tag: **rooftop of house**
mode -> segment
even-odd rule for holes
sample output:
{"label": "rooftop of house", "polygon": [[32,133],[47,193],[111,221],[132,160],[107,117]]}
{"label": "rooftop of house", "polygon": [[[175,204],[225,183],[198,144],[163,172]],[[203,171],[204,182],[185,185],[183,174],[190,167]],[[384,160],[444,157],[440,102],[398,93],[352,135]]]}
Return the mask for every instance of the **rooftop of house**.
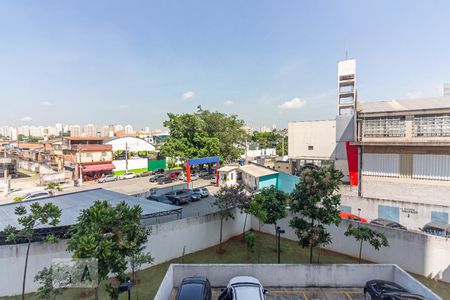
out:
{"label": "rooftop of house", "polygon": [[254,164],[250,164],[248,165],[242,166],[239,168],[241,171],[246,173],[254,177],[260,177],[270,175],[277,174],[278,172],[262,166],[259,166]]}
{"label": "rooftop of house", "polygon": [[418,98],[416,99],[390,100],[386,101],[366,102],[358,102],[358,111],[361,113],[372,113],[395,112],[412,111],[435,110],[450,110],[450,96],[443,96],[441,97]]}

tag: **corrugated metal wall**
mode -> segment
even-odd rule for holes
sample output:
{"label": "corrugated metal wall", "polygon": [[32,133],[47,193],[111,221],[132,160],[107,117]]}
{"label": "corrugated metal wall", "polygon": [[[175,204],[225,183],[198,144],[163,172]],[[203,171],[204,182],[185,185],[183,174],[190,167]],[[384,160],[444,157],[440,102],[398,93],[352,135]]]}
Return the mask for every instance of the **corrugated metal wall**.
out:
{"label": "corrugated metal wall", "polygon": [[365,175],[371,176],[394,177],[399,177],[400,173],[400,154],[384,154],[372,153],[368,153],[363,155],[363,170],[362,174]]}
{"label": "corrugated metal wall", "polygon": [[450,155],[434,155],[418,154],[413,156],[413,172],[412,177],[418,179],[441,180],[450,180]]}

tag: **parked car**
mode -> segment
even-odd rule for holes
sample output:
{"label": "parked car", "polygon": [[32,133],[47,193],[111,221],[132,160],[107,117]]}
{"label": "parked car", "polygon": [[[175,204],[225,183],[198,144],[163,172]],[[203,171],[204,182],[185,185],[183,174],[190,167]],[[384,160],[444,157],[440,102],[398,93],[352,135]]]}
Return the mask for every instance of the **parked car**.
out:
{"label": "parked car", "polygon": [[212,176],[210,179],[210,184],[216,184],[216,176]]}
{"label": "parked car", "polygon": [[[190,179],[191,181],[195,181],[199,179],[199,177],[197,175],[191,174]],[[187,176],[185,173],[183,176],[183,181],[186,182],[187,182]]]}
{"label": "parked car", "polygon": [[152,173],[148,171],[144,172],[142,172],[135,175],[138,177],[143,177],[150,176]]}
{"label": "parked car", "polygon": [[206,170],[203,169],[201,170],[197,173],[199,177],[204,177],[209,175],[209,172]]}
{"label": "parked car", "polygon": [[366,223],[367,223],[367,219],[363,218],[360,217],[354,214],[353,214],[346,212],[342,211],[338,213],[340,214],[338,215],[342,218],[340,219],[347,219],[361,222]]}
{"label": "parked car", "polygon": [[200,194],[202,198],[208,197],[209,195],[209,190],[205,187],[198,187],[200,188],[195,188],[192,190],[195,194],[196,193]]}
{"label": "parked car", "polygon": [[174,179],[177,179],[179,175],[179,173],[175,172],[171,173],[170,173],[166,176]]}
{"label": "parked car", "polygon": [[422,296],[415,294],[410,293],[409,291],[397,284],[392,282],[381,280],[372,280],[367,282],[364,288],[364,294],[366,300],[426,300],[426,298]]}
{"label": "parked car", "polygon": [[191,200],[191,195],[186,193],[182,190],[175,190],[177,191],[172,191],[165,194],[165,195],[173,204],[178,205],[185,203],[189,203]]}
{"label": "parked car", "polygon": [[373,224],[386,227],[398,229],[405,230],[407,230],[408,229],[399,223],[394,221],[393,221],[381,218],[379,218],[371,221],[370,224]]}
{"label": "parked car", "polygon": [[116,181],[118,180],[118,177],[112,174],[108,174],[110,175],[106,175],[102,177],[97,180],[98,183],[103,183],[107,182]]}
{"label": "parked car", "polygon": [[161,169],[156,169],[151,172],[154,174],[164,174],[165,172],[165,170],[160,168]]}
{"label": "parked car", "polygon": [[188,277],[184,278],[180,286],[177,291],[176,300],[212,300],[211,286],[209,280],[205,277]]}
{"label": "parked car", "polygon": [[39,199],[43,198],[50,197],[52,196],[50,192],[45,190],[40,190],[42,191],[37,191],[28,193],[25,195],[24,196],[23,200],[32,200]]}
{"label": "parked car", "polygon": [[136,178],[136,174],[131,172],[127,172],[123,173],[123,174],[119,176],[119,180],[130,179]]}
{"label": "parked car", "polygon": [[152,196],[148,196],[147,199],[150,200],[158,202],[172,205],[173,203],[164,195],[150,195]]}
{"label": "parked car", "polygon": [[169,177],[161,176],[163,177],[159,177],[156,182],[161,185],[163,184],[172,183],[175,179]]}
{"label": "parked car", "polygon": [[157,175],[153,175],[149,177],[149,182],[157,182],[159,178],[162,178],[166,176],[163,174],[155,174]]}
{"label": "parked car", "polygon": [[248,276],[238,276],[231,279],[228,284],[226,288],[222,290],[222,292],[218,299],[219,300],[235,300],[239,299],[254,300],[264,300],[268,291],[264,289],[258,279]]}
{"label": "parked car", "polygon": [[450,238],[450,224],[443,223],[439,222],[430,222],[425,225],[421,230],[426,233],[437,236],[445,237]]}
{"label": "parked car", "polygon": [[183,189],[182,191],[187,194],[190,195],[191,199],[192,202],[201,200],[202,196],[200,193],[197,193],[190,189]]}

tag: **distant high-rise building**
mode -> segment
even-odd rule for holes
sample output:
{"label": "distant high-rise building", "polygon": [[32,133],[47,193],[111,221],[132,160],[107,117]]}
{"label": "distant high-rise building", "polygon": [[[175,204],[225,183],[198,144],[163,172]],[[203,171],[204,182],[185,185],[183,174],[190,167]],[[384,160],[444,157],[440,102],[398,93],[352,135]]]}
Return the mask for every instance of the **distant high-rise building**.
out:
{"label": "distant high-rise building", "polygon": [[74,126],[70,126],[70,134],[72,137],[81,136],[81,129],[79,125],[72,125]]}
{"label": "distant high-rise building", "polygon": [[444,83],[444,85],[443,92],[444,96],[450,96],[450,83]]}
{"label": "distant high-rise building", "polygon": [[114,132],[120,131],[124,130],[124,129],[122,125],[118,124],[119,125],[115,125]]}
{"label": "distant high-rise building", "polygon": [[58,136],[62,135],[62,134],[64,130],[63,124],[61,123],[57,123],[56,125],[55,123],[56,132],[56,136]]}
{"label": "distant high-rise building", "polygon": [[150,128],[149,127],[145,127],[144,130],[144,132],[148,133],[149,131],[150,133]]}
{"label": "distant high-rise building", "polygon": [[124,129],[125,134],[133,134],[133,130],[132,126],[128,124],[128,125],[125,126]]}
{"label": "distant high-rise building", "polygon": [[263,133],[266,132],[270,132],[271,131],[270,128],[266,127],[267,126],[263,126],[259,128],[259,132]]}
{"label": "distant high-rise building", "polygon": [[249,134],[249,135],[253,133],[253,128],[252,128],[248,126],[243,126],[243,130],[248,134]]}
{"label": "distant high-rise building", "polygon": [[87,124],[89,125],[84,126],[83,130],[82,135],[89,137],[92,137],[97,136],[97,131],[96,126],[92,124]]}

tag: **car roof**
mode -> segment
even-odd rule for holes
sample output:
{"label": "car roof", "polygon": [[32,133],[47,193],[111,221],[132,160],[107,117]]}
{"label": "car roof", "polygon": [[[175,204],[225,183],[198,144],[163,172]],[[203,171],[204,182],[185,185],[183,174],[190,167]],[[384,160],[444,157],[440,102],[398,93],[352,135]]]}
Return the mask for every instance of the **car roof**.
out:
{"label": "car roof", "polygon": [[229,284],[231,285],[239,283],[250,283],[257,284],[261,285],[260,281],[257,279],[253,277],[249,276],[237,276],[230,279]]}
{"label": "car roof", "polygon": [[450,228],[450,224],[439,222],[430,222],[426,224],[423,229],[425,229],[427,227],[432,227],[444,230],[449,230]]}
{"label": "car roof", "polygon": [[183,279],[182,283],[187,282],[204,282],[208,281],[207,277],[203,276],[190,276],[192,277],[187,277]]}
{"label": "car roof", "polygon": [[391,224],[398,224],[397,222],[381,218],[378,218],[373,220],[369,223],[376,223],[384,225]]}

